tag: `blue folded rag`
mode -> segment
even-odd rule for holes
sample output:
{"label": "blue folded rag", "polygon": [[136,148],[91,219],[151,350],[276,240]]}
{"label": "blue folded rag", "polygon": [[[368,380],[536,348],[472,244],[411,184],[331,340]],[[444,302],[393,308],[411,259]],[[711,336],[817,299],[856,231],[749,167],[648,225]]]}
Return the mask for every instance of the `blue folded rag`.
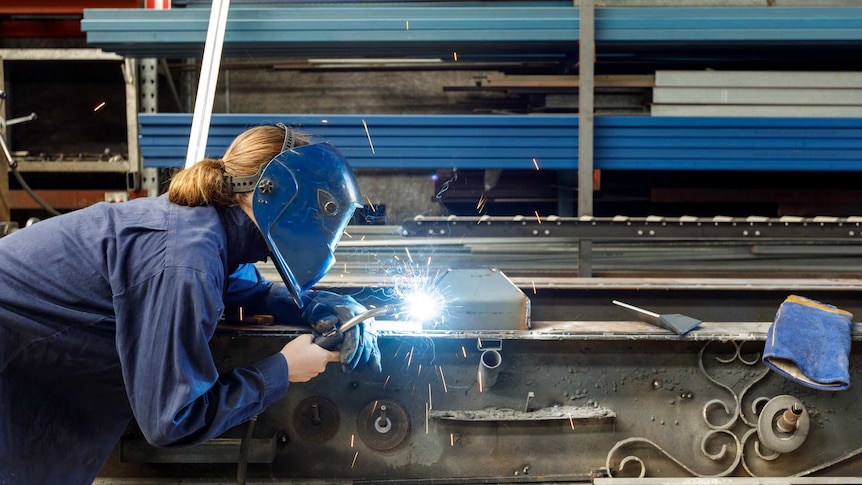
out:
{"label": "blue folded rag", "polygon": [[767,334],[763,358],[763,363],[780,374],[802,385],[819,390],[841,390],[849,388],[849,358],[851,339],[852,314],[834,306],[796,295],[790,295],[781,305]]}

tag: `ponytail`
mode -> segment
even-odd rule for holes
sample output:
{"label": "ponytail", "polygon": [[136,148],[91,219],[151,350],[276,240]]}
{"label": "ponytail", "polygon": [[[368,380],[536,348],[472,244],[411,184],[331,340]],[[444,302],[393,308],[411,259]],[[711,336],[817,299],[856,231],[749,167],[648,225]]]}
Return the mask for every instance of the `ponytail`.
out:
{"label": "ponytail", "polygon": [[168,199],[175,204],[192,207],[206,205],[227,206],[237,204],[240,198],[248,194],[232,194],[225,182],[225,176],[240,177],[259,173],[261,168],[285,149],[286,140],[293,139],[289,147],[306,145],[310,142],[307,136],[292,132],[284,124],[258,126],[249,129],[237,136],[227,149],[223,159],[205,159],[175,174],[170,183],[168,190]]}
{"label": "ponytail", "polygon": [[172,178],[168,190],[168,199],[175,204],[192,207],[206,205],[226,206],[232,204],[232,198],[225,185],[224,178],[224,164],[223,160],[204,159],[177,173]]}

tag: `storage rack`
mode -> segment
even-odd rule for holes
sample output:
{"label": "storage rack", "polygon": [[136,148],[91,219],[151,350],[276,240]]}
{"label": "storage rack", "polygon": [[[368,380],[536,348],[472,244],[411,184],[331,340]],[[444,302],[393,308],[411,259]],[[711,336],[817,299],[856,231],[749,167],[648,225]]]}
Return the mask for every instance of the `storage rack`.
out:
{"label": "storage rack", "polygon": [[[582,2],[580,8],[566,2],[411,2],[406,4],[355,2],[351,3],[268,5],[240,4],[231,7],[224,33],[224,56],[379,57],[404,56],[439,59],[445,63],[471,60],[552,61],[565,71],[575,70],[580,48],[595,42],[595,62],[607,69],[671,65],[748,66],[776,66],[804,59],[799,67],[835,62],[857,55],[862,47],[862,7],[593,7],[591,2]],[[556,134],[569,142],[546,159],[523,152],[511,152],[519,160],[437,155],[448,166],[494,168],[529,167],[534,157],[548,168],[578,169],[579,215],[591,214],[592,170],[734,170],[855,171],[862,169],[862,159],[853,142],[858,136],[859,117],[821,117],[809,118],[763,117],[748,118],[596,117],[594,150],[593,123],[578,122],[593,117],[592,104],[578,116],[562,117],[567,128]],[[206,37],[208,9],[191,6],[167,11],[93,9],[85,11],[82,27],[89,44],[130,57],[199,57]],[[351,142],[304,117],[303,126],[342,145],[356,167],[411,168],[432,166],[431,157],[412,156],[423,142],[406,134],[392,157],[366,157],[359,145],[363,132],[356,131]],[[173,165],[166,153],[175,142],[149,138],[154,125],[173,125],[183,134],[176,118],[167,115],[141,116],[144,163],[151,166]],[[464,126],[480,127],[485,118],[428,115],[422,126],[444,122],[439,136],[457,136]],[[592,97],[592,73],[580,80],[581,98]],[[373,118],[382,124],[403,123],[406,119],[394,116]],[[510,117],[520,129],[534,122],[527,117]],[[535,139],[534,154],[548,149],[547,140]],[[211,149],[219,150],[224,142],[215,139]],[[484,147],[464,147],[479,153]],[[338,118],[327,114],[319,119]]]}

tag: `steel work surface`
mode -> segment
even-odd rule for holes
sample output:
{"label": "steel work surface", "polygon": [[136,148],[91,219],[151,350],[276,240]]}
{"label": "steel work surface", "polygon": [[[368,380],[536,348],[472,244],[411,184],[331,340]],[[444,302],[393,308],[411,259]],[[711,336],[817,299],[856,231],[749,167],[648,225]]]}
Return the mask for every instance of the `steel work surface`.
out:
{"label": "steel work surface", "polygon": [[[760,361],[761,341],[622,338],[611,340],[580,339],[540,340],[515,338],[437,337],[383,335],[380,340],[384,372],[346,374],[336,367],[308,383],[292,385],[286,397],[259,416],[254,439],[272,439],[277,445],[273,463],[248,465],[248,477],[281,480],[325,480],[329,483],[448,483],[575,482],[606,475],[636,477],[643,471],[647,477],[736,476],[851,476],[862,475],[862,463],[852,458],[862,450],[859,434],[859,386],[840,392],[822,392],[803,387],[767,370]],[[796,451],[774,455],[759,442],[758,430],[769,434],[773,421],[756,415],[771,399],[787,394],[805,405],[811,429]],[[236,476],[236,464],[163,464],[123,463],[116,452],[102,472],[102,478],[208,479]],[[216,337],[212,344],[220,365],[226,368],[252,362],[279,349],[289,337],[255,337],[229,332]],[[480,356],[479,341],[485,348],[499,344],[501,363],[496,384],[480,390],[476,381]],[[851,380],[862,374],[858,342],[854,342],[850,363]],[[384,403],[393,426],[386,433],[375,427]],[[567,410],[555,419],[537,419],[555,409]],[[481,420],[464,418],[465,411],[483,416]],[[308,417],[315,406],[319,411],[318,420]],[[241,437],[242,427],[232,430]],[[124,440],[137,439],[132,432]]]}
{"label": "steel work surface", "polygon": [[[529,330],[458,330],[454,321],[425,332],[400,330],[385,320],[378,322],[384,372],[345,374],[336,366],[307,384],[293,384],[285,397],[259,416],[251,444],[248,478],[287,483],[428,483],[587,483],[603,475],[676,479],[743,477],[785,477],[800,475],[810,478],[862,476],[860,429],[858,377],[862,372],[860,325],[853,328],[850,364],[851,388],[836,392],[815,391],[769,371],[760,361],[767,329],[782,301],[791,293],[817,299],[860,315],[860,279],[823,279],[830,258],[820,245],[809,254],[765,258],[787,278],[750,278],[758,265],[744,255],[716,259],[717,248],[709,248],[708,264],[680,263],[689,250],[670,248],[671,255],[658,261],[672,272],[723,267],[738,259],[747,270],[730,271],[736,278],[581,278],[535,271],[540,260],[571,273],[571,266],[561,264],[550,246],[539,250],[523,267],[512,264],[525,256],[510,247],[511,259],[491,250],[512,281],[531,299],[532,318]],[[451,256],[440,244],[432,245],[433,261],[420,248],[428,242],[407,238],[391,241],[391,229],[385,229],[380,242],[358,230],[338,248],[339,261],[320,287],[352,293],[363,303],[386,303],[394,280],[383,269],[394,269],[395,254],[416,257],[416,265],[430,272],[477,262],[477,255]],[[243,425],[225,434],[223,445],[204,450],[177,449],[175,461],[146,447],[136,429],[127,434],[101,474],[104,485],[115,479],[133,478],[160,484],[236,477]],[[302,328],[279,326],[262,327],[222,327],[211,344],[219,366],[225,369],[250,363],[277,351]],[[701,326],[682,337],[645,323],[622,320],[631,317],[610,302],[615,299],[660,313],[682,313],[703,320]],[[776,433],[772,409],[789,399],[805,407],[806,432]],[[859,262],[851,244],[844,244],[834,264],[852,272]],[[498,352],[500,366],[490,373],[486,362],[482,375],[494,374],[479,389],[478,376],[485,353]],[[644,263],[656,263],[656,252],[631,248],[637,256],[631,270],[645,272]],[[798,448],[775,455],[764,443],[798,444]],[[457,237],[458,245],[481,242]],[[527,245],[538,245],[529,238],[515,238]],[[121,455],[124,443],[136,453]],[[272,268],[261,264],[260,269],[271,276]]]}

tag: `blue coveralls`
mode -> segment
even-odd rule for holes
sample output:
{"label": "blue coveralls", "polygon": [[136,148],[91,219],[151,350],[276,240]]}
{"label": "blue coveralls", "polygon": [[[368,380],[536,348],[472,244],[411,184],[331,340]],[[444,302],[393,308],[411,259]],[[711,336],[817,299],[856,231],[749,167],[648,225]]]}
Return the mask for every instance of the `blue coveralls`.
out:
{"label": "blue coveralls", "polygon": [[218,374],[208,344],[226,306],[242,303],[258,311],[297,317],[298,311],[283,285],[265,281],[251,264],[269,255],[260,232],[239,208],[183,207],[171,203],[163,196],[114,204],[102,203],[37,223],[0,239],[0,463],[0,484],[90,484],[133,417],[148,441],[157,446],[188,445],[210,439],[256,415],[284,394],[289,385],[286,360],[278,353],[249,366]]}

